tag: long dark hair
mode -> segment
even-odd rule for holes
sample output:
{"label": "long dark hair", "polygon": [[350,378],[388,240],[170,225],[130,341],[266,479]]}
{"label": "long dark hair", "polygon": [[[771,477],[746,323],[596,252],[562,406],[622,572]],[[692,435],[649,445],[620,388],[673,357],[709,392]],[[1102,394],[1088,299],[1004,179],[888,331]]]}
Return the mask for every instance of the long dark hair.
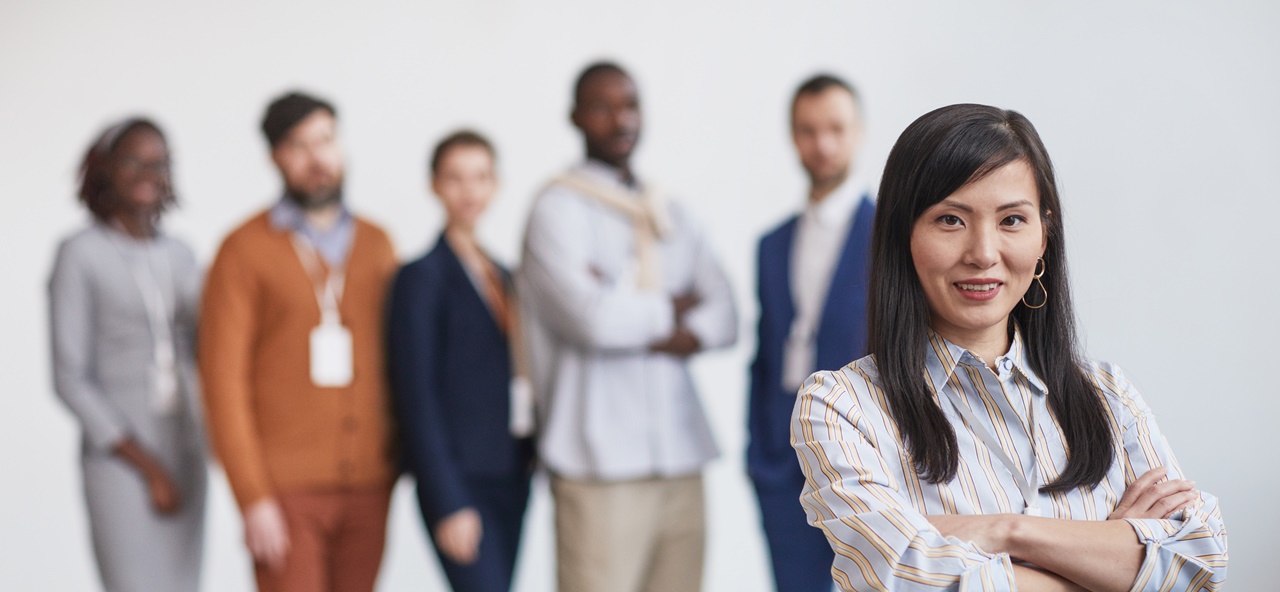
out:
{"label": "long dark hair", "polygon": [[[153,120],[140,117],[131,117],[109,127],[100,133],[83,157],[79,169],[79,183],[77,197],[97,219],[105,221],[110,219],[121,205],[115,193],[112,179],[116,162],[116,151],[124,138],[139,130],[147,130],[156,134],[167,144],[165,134]],[[166,194],[157,211],[157,215],[177,203],[177,199],[173,192],[171,180],[166,172]]]}
{"label": "long dark hair", "polygon": [[[925,380],[925,354],[929,337],[930,311],[914,265],[910,247],[913,226],[924,211],[960,189],[1011,162],[1024,160],[1033,171],[1040,199],[1040,214],[1048,238],[1042,282],[1048,297],[1043,307],[1034,310],[1019,302],[1010,313],[1024,340],[1029,364],[1047,387],[1048,406],[1063,429],[1069,454],[1064,472],[1040,490],[1050,492],[1098,484],[1113,462],[1115,436],[1108,427],[1104,403],[1084,373],[1078,346],[1068,280],[1061,207],[1052,164],[1035,128],[1021,113],[982,105],[960,104],[939,108],[919,118],[905,130],[889,154],[882,180],[875,214],[868,306],[868,351],[874,355],[893,419],[897,424],[918,475],[934,484],[954,479],[960,458],[955,433]],[[1033,283],[1028,300],[1034,304],[1040,302],[1040,288]]]}

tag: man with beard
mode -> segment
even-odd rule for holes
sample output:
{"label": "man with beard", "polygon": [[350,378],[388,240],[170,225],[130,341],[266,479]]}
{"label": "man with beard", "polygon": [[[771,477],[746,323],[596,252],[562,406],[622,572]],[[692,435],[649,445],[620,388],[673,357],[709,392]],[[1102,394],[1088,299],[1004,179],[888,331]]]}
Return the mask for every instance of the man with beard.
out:
{"label": "man with beard", "polygon": [[555,510],[559,591],[564,592],[696,591],[700,589],[706,532],[701,470],[718,452],[686,363],[697,351],[730,346],[737,338],[737,318],[729,284],[697,224],[687,212],[650,183],[636,178],[629,163],[642,126],[638,95],[634,80],[616,64],[600,63],[588,67],[578,78],[571,118],[584,140],[587,160],[555,178],[537,198],[528,223],[522,268],[518,279],[532,380],[540,405],[539,455],[550,471]]}
{"label": "man with beard", "polygon": [[294,92],[272,101],[261,124],[285,186],[281,200],[239,227],[225,239],[208,274],[199,333],[199,353],[211,438],[243,516],[245,541],[253,558],[259,591],[373,591],[384,545],[389,496],[396,474],[383,349],[384,302],[396,262],[390,241],[380,228],[350,213],[342,201],[343,155],[337,140],[335,110],[328,102]]}
{"label": "man with beard", "polygon": [[790,424],[797,391],[812,372],[837,369],[865,355],[865,307],[874,204],[863,180],[851,174],[863,134],[857,95],[851,85],[831,75],[817,75],[802,84],[793,95],[791,114],[792,140],[810,182],[803,211],[761,239],[758,254],[758,294],[760,309],[756,358],[751,367],[747,467],[756,491],[778,592],[826,592],[832,589],[831,567],[834,555],[821,531],[810,527],[798,499],[805,481],[791,444]]}

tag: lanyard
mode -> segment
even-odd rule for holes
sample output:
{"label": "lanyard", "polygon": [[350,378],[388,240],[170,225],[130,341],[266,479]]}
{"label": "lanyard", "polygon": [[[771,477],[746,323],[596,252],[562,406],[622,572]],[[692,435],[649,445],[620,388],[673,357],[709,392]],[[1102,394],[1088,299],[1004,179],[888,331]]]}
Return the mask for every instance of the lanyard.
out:
{"label": "lanyard", "polygon": [[1005,465],[1022,494],[1026,505],[1023,513],[1030,516],[1041,516],[1038,505],[1039,473],[1036,465],[1035,434],[1036,429],[1035,414],[1036,406],[1034,397],[1030,405],[1028,421],[1029,427],[1028,431],[1032,456],[1029,470],[1021,470],[1020,465],[1008,456],[993,435],[980,424],[971,409],[961,401],[960,395],[948,384],[944,389],[954,406],[969,426],[971,431],[981,440],[998,460]]}
{"label": "lanyard", "polygon": [[143,261],[130,262],[123,246],[113,239],[112,244],[130,268],[135,282],[141,293],[153,339],[154,355],[155,361],[158,365],[165,366],[173,364],[175,360],[175,355],[170,325],[171,317],[164,300],[163,291],[151,268],[151,247],[149,243],[144,246]]}
{"label": "lanyard", "polygon": [[317,302],[321,312],[322,324],[331,325],[340,325],[339,305],[342,297],[345,283],[345,268],[341,266],[331,267],[322,285],[317,279],[323,272],[315,250],[308,241],[297,233],[290,234],[292,244],[312,283]]}

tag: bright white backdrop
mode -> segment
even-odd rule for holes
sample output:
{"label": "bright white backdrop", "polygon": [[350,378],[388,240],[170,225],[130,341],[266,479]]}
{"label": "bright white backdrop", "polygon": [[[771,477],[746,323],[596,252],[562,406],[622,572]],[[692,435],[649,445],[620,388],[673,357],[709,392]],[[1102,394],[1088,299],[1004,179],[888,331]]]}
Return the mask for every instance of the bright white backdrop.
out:
{"label": "bright white backdrop", "polygon": [[[77,428],[50,392],[45,287],[56,241],[86,222],[72,195],[76,160],[103,124],[130,113],[154,115],[170,133],[182,206],[166,223],[208,262],[223,233],[276,196],[277,182],[256,126],[267,100],[289,87],[308,88],[337,102],[348,159],[350,205],[388,227],[403,258],[415,257],[436,237],[442,215],[425,193],[424,163],[429,144],[454,127],[473,124],[499,144],[504,188],[482,231],[486,244],[513,263],[530,198],[545,178],[576,159],[580,148],[566,118],[572,77],[589,60],[607,56],[631,67],[640,84],[648,124],[638,157],[640,171],[679,191],[705,224],[737,288],[745,338],[732,351],[705,356],[696,367],[724,454],[708,471],[711,513],[706,590],[768,591],[768,570],[752,497],[743,473],[746,368],[753,346],[753,241],[799,204],[804,182],[787,141],[786,107],[792,87],[819,68],[846,75],[862,88],[871,131],[862,167],[875,177],[899,131],[929,109],[953,102],[984,102],[1020,110],[1037,125],[1060,170],[1077,301],[1090,355],[1121,363],[1143,389],[1190,477],[1221,497],[1232,538],[1232,589],[1265,590],[1278,522],[1272,501],[1280,485],[1272,452],[1263,446],[1280,406],[1269,370],[1278,328],[1275,230],[1280,211],[1273,179],[1280,163],[1280,5],[1268,2],[1028,2],[1011,0],[864,2],[698,2],[340,1],[225,2],[8,0],[0,7],[0,191],[9,213],[0,222],[4,284],[0,331],[0,590],[91,590],[96,585],[77,473]],[[445,590],[434,558],[428,551],[407,482],[397,490],[380,590]],[[251,587],[238,522],[221,472],[214,468],[204,588],[230,592]],[[550,514],[544,487],[532,503],[517,589],[527,592],[553,590]]]}

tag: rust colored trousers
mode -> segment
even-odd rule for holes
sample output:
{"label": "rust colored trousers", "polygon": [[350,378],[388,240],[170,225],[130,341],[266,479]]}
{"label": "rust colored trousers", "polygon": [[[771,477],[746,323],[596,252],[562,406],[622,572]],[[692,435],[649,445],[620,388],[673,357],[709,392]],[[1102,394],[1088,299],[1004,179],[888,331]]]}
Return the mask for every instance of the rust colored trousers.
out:
{"label": "rust colored trousers", "polygon": [[345,490],[314,492],[281,493],[276,496],[285,517],[290,539],[290,548],[283,570],[275,573],[261,564],[254,567],[259,592],[373,592],[384,549],[390,497],[390,489],[379,488],[371,490]]}

